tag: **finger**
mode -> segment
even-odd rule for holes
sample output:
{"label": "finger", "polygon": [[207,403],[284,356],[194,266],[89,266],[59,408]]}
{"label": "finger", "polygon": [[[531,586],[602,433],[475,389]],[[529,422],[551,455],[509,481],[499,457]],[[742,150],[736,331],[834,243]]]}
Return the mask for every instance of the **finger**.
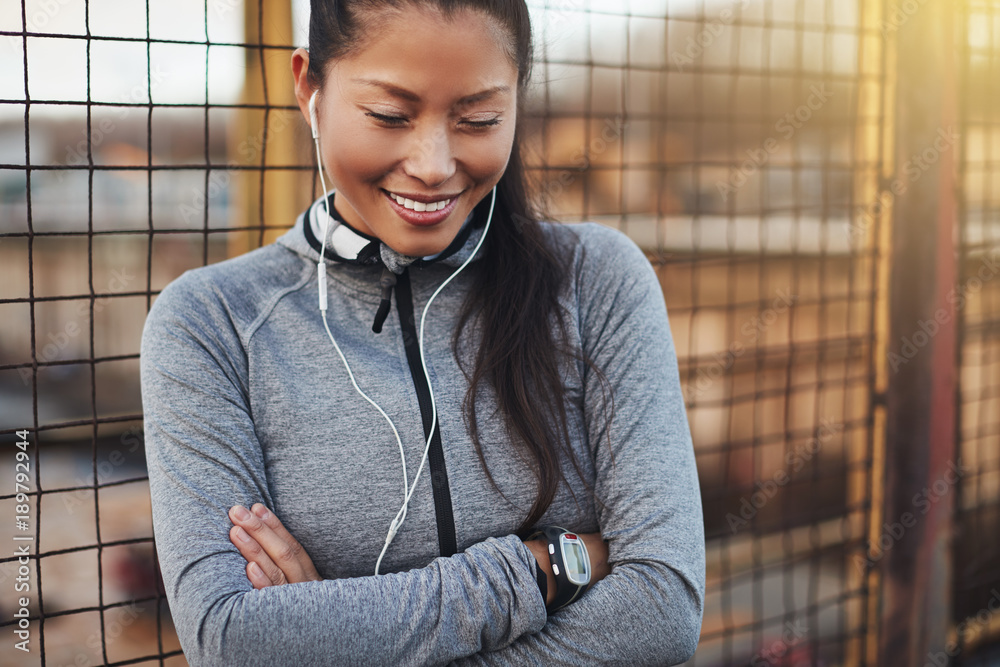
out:
{"label": "finger", "polygon": [[255,588],[282,584],[287,583],[284,573],[271,559],[257,541],[251,536],[242,527],[237,525],[230,530],[230,539],[247,561],[247,567],[254,565],[263,577],[254,578],[249,576],[251,570],[247,569],[248,577]]}
{"label": "finger", "polygon": [[[269,562],[256,561],[271,580],[275,582],[275,573],[267,567],[270,563],[281,572],[280,583],[298,582],[312,580],[311,573],[307,571],[302,559],[303,551],[301,545],[282,528],[282,532],[289,537],[284,537],[258,516],[247,511],[239,505],[230,510],[230,517],[236,525],[244,529],[268,558]],[[272,521],[277,521],[275,516]],[[291,543],[287,540],[291,537]]]}
{"label": "finger", "polygon": [[254,562],[249,562],[246,567],[247,576],[254,588],[258,590],[274,585],[272,581],[267,577],[259,566]]}
{"label": "finger", "polygon": [[290,550],[289,557],[293,559],[297,569],[301,574],[302,580],[321,580],[310,558],[301,545],[295,538],[283,525],[275,513],[269,511],[262,503],[257,503],[252,506],[251,510],[261,521],[265,525],[273,531],[275,535],[285,543]]}

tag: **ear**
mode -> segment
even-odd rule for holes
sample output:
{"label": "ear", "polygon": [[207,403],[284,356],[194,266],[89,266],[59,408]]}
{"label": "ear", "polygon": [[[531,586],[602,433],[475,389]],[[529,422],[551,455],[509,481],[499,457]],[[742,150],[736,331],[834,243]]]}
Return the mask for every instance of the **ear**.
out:
{"label": "ear", "polygon": [[309,108],[309,101],[315,90],[309,81],[308,73],[309,55],[307,51],[303,48],[297,48],[292,55],[291,62],[296,100],[306,122],[311,126]]}

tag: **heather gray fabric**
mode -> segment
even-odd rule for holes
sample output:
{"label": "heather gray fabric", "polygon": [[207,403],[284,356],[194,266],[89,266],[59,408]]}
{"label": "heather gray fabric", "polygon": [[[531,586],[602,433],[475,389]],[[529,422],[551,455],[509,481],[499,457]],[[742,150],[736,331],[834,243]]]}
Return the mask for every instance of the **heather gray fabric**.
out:
{"label": "heather gray fabric", "polygon": [[[426,358],[437,402],[459,554],[440,557],[429,464],[424,466],[405,521],[374,577],[375,562],[403,497],[402,463],[395,439],[385,421],[355,392],[324,330],[317,306],[316,253],[305,240],[302,217],[275,243],[236,258],[186,272],[162,291],[147,317],[141,345],[142,396],[155,538],[168,599],[182,647],[190,664],[253,667],[341,665],[668,665],[690,658],[699,637],[704,591],[704,536],[698,482],[672,339],[658,279],[642,252],[623,234],[598,225],[543,225],[547,233],[566,242],[579,237],[563,302],[574,340],[607,376],[614,393],[615,417],[607,430],[598,379],[578,363],[566,369],[573,444],[587,479],[607,507],[597,506],[567,460],[563,466],[573,494],[561,486],[543,521],[581,532],[601,532],[608,541],[613,572],[570,606],[547,617],[530,550],[513,534],[533,502],[536,481],[530,468],[511,453],[500,417],[483,408],[479,425],[487,463],[505,498],[487,482],[460,414],[467,384],[450,349],[452,327],[469,282],[458,276],[432,304],[425,336]],[[380,335],[370,329],[379,300],[379,267],[330,264],[329,323],[361,386],[393,418],[402,438],[411,485],[426,445],[416,393],[405,355],[402,330],[395,306]],[[228,539],[230,506],[259,502],[273,509],[306,549],[325,580],[254,590],[245,576],[245,561]],[[475,234],[461,253],[432,265],[411,268],[417,322],[431,293],[471,251]]]}

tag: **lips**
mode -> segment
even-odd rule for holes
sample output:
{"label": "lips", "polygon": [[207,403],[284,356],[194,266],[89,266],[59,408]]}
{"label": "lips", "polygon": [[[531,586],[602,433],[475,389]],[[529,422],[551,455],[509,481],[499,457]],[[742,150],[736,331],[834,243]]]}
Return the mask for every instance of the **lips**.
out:
{"label": "lips", "polygon": [[426,201],[414,199],[393,193],[389,192],[389,196],[397,203],[403,206],[409,210],[413,210],[417,212],[434,212],[446,208],[451,202],[454,197],[435,201]]}
{"label": "lips", "polygon": [[409,193],[394,193],[383,189],[387,200],[396,213],[405,221],[416,226],[431,226],[444,221],[456,208],[460,193],[448,196],[432,196]]}

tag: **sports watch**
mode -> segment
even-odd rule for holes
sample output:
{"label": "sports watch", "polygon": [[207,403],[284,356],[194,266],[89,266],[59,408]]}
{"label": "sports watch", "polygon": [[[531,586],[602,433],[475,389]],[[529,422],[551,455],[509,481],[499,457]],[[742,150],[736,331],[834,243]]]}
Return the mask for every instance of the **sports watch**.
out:
{"label": "sports watch", "polygon": [[547,608],[550,613],[558,610],[577,600],[587,588],[591,579],[591,567],[589,555],[584,542],[578,535],[558,526],[539,526],[527,539],[534,539],[543,535],[548,541],[548,551],[553,573],[556,580],[556,595]]}

